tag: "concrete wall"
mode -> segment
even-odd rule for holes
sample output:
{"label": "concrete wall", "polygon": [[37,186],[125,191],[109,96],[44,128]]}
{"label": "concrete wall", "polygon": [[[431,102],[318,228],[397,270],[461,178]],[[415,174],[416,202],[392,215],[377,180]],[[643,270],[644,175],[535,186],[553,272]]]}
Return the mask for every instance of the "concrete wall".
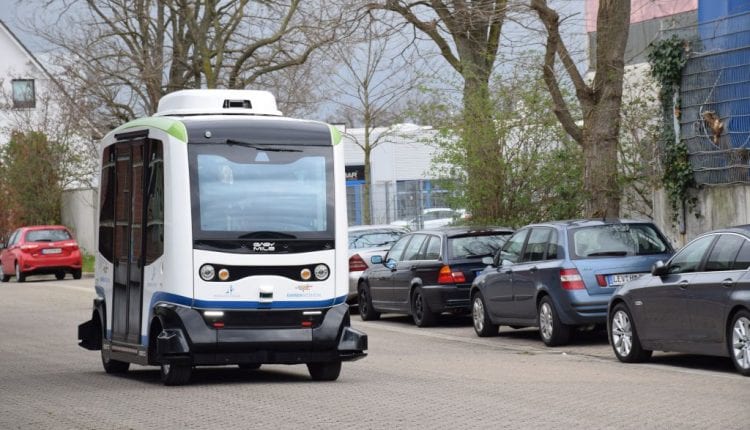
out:
{"label": "concrete wall", "polygon": [[62,223],[72,229],[74,235],[82,249],[87,254],[94,255],[96,250],[96,205],[98,197],[98,190],[93,188],[71,190],[63,192],[62,211]]}
{"label": "concrete wall", "polygon": [[684,235],[681,231],[680,226],[672,222],[672,213],[666,193],[662,190],[655,190],[654,195],[654,221],[670,239],[675,247],[680,247],[700,234],[715,229],[746,224],[750,224],[750,186],[740,184],[732,185],[700,188],[696,194],[697,200],[695,208],[692,212],[688,212],[684,219]]}

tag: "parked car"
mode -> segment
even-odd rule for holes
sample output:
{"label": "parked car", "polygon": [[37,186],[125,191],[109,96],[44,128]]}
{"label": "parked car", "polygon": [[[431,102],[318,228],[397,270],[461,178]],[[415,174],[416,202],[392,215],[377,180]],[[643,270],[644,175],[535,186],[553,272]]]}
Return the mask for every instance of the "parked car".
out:
{"label": "parked car", "polygon": [[371,258],[372,265],[364,273],[358,287],[360,317],[364,320],[378,319],[381,312],[391,312],[411,315],[416,325],[421,327],[434,324],[439,314],[448,311],[461,313],[470,311],[469,289],[475,276],[483,267],[482,258],[496,253],[513,231],[507,228],[484,228],[453,227],[440,229],[424,230],[405,235],[394,244],[384,257],[377,255]]}
{"label": "parked car", "polygon": [[42,274],[54,274],[57,279],[63,279],[66,273],[71,273],[74,279],[81,279],[82,257],[78,244],[66,227],[57,225],[45,225],[43,226],[34,226],[22,227],[14,231],[10,237],[6,247],[0,253],[0,263],[2,267],[2,282],[8,282],[13,275],[17,282],[24,282],[27,276]]}
{"label": "parked car", "polygon": [[394,221],[390,224],[407,228],[410,230],[429,229],[433,229],[448,226],[459,222],[468,218],[469,216],[464,208],[455,210],[450,208],[429,208],[423,210],[421,214],[414,218]]}
{"label": "parked car", "polygon": [[653,266],[650,274],[626,284],[613,295],[609,304],[608,330],[610,342],[617,358],[623,362],[639,362],[650,358],[653,350],[664,350],[696,354],[730,357],[739,373],[750,377],[750,245],[750,226],[746,226],[717,230],[701,235],[681,249],[665,264],[660,261]]}
{"label": "parked car", "polygon": [[652,264],[661,259],[669,258],[674,250],[653,223],[625,220],[599,220],[558,221],[525,226],[513,235],[494,259],[484,259],[488,266],[474,282],[471,292],[473,324],[477,336],[497,336],[499,324],[514,327],[538,327],[543,341],[548,347],[568,343],[573,329],[579,326],[605,325],[607,318],[607,308],[610,297],[617,287],[648,272]]}
{"label": "parked car", "polygon": [[404,228],[390,225],[365,225],[361,226],[353,226],[348,228],[349,254],[349,293],[346,301],[352,303],[357,297],[357,286],[362,274],[370,265],[371,256],[377,255],[384,256],[393,243],[408,231]]}

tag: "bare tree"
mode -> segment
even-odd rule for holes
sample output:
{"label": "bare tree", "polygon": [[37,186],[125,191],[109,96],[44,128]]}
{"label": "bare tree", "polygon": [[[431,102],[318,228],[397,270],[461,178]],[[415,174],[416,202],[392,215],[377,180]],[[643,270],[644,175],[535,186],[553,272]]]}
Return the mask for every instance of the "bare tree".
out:
{"label": "bare tree", "polygon": [[[338,44],[333,53],[339,65],[337,69],[333,102],[339,105],[344,113],[354,124],[361,123],[364,129],[362,140],[351,134],[346,135],[363,151],[364,157],[365,184],[363,191],[363,224],[371,224],[371,192],[372,188],[371,159],[371,152],[395,133],[394,123],[398,117],[397,111],[402,108],[406,95],[416,88],[418,80],[414,72],[413,59],[400,56],[394,49],[398,47],[394,38],[398,35],[378,28],[377,23],[364,27],[358,37],[363,41],[352,45]],[[376,127],[386,127],[378,133],[374,133]],[[399,75],[394,79],[394,72]]]}
{"label": "bare tree", "polygon": [[[624,53],[629,32],[630,0],[600,0],[597,16],[596,51],[596,72],[592,82],[588,85],[578,70],[560,34],[560,18],[557,12],[549,7],[546,0],[531,0],[530,7],[537,13],[547,32],[544,71],[544,79],[554,101],[554,112],[566,132],[581,146],[585,160],[583,187],[589,198],[585,206],[585,215],[593,217],[618,217],[620,210],[621,192],[618,180],[618,139],[620,128],[620,112],[622,101],[624,66]],[[575,94],[581,109],[583,120],[582,126],[578,125],[564,97],[556,72],[555,63],[558,57],[575,89]]]}
{"label": "bare tree", "polygon": [[435,44],[443,58],[463,78],[463,125],[462,136],[468,159],[472,161],[467,166],[466,201],[475,219],[486,220],[498,218],[498,214],[492,212],[492,205],[485,204],[491,197],[483,186],[483,176],[494,167],[487,162],[497,146],[497,137],[491,113],[493,111],[489,88],[489,83],[495,64],[500,44],[501,31],[506,17],[508,4],[507,0],[444,1],[440,0],[421,1],[384,0],[367,4],[369,10],[381,10],[395,13],[409,25],[429,38]]}
{"label": "bare tree", "polygon": [[[166,93],[183,88],[242,88],[272,81],[268,76],[286,69],[304,64],[315,50],[333,41],[344,27],[341,22],[347,14],[346,0],[320,0],[314,1],[284,0],[64,0],[65,9],[63,31],[43,30],[44,37],[59,48],[66,66],[65,85],[85,89],[92,106],[98,106],[99,115],[105,123],[118,123],[155,112],[160,98]],[[49,4],[59,3],[43,0]]]}

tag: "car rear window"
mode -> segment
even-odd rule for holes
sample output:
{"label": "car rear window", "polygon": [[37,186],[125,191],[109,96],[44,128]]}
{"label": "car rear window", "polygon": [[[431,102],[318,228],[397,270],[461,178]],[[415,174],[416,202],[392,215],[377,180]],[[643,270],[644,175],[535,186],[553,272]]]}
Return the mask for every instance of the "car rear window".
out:
{"label": "car rear window", "polygon": [[59,229],[48,229],[46,230],[34,230],[27,232],[26,237],[26,242],[46,242],[66,240],[72,239],[68,231]]}
{"label": "car rear window", "polygon": [[605,225],[577,228],[571,232],[571,255],[575,258],[584,258],[622,256],[657,254],[671,252],[671,249],[654,225],[648,224],[609,224]]}
{"label": "car rear window", "polygon": [[351,233],[349,236],[349,249],[357,249],[375,247],[388,245],[393,243],[401,237],[404,233],[404,231],[387,230],[375,230],[371,231],[367,231]]}
{"label": "car rear window", "polygon": [[499,233],[492,235],[479,235],[454,237],[448,238],[448,248],[450,253],[449,258],[454,259],[479,258],[487,256],[493,256],[505,243],[512,233]]}

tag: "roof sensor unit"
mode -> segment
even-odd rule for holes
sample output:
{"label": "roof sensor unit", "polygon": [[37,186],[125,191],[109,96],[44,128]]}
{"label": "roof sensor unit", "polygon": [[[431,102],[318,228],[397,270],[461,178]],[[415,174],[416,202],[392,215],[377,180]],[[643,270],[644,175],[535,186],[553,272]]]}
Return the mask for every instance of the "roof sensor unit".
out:
{"label": "roof sensor unit", "polygon": [[270,92],[251,90],[235,90],[204,89],[200,90],[181,90],[166,95],[160,100],[156,116],[214,115],[255,115],[278,116],[282,115],[277,107],[275,98]]}

